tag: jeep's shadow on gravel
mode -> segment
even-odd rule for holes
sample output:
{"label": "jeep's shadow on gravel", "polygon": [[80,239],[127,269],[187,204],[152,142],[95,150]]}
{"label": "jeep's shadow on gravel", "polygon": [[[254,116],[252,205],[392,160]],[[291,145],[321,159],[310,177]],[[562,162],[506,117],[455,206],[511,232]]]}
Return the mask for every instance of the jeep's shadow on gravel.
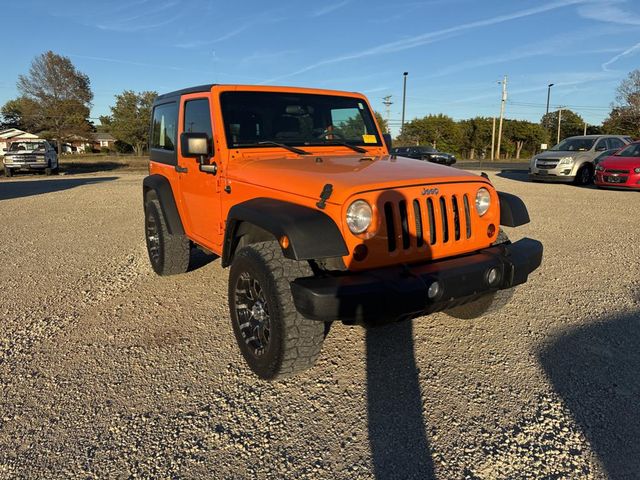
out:
{"label": "jeep's shadow on gravel", "polygon": [[376,479],[403,478],[413,478],[427,480],[435,478],[432,456],[422,411],[422,398],[414,351],[412,320],[379,327],[368,328],[366,332],[366,346],[368,433],[374,471]]}
{"label": "jeep's shadow on gravel", "polygon": [[71,189],[80,186],[106,182],[115,180],[119,177],[97,177],[93,178],[54,179],[39,180],[14,181],[0,182],[0,201],[5,200],[44,194],[54,192]]}
{"label": "jeep's shadow on gravel", "polygon": [[554,388],[566,405],[611,479],[637,478],[640,471],[640,354],[640,309],[626,313],[615,315],[603,321],[569,331],[556,339],[539,353],[541,363]]}

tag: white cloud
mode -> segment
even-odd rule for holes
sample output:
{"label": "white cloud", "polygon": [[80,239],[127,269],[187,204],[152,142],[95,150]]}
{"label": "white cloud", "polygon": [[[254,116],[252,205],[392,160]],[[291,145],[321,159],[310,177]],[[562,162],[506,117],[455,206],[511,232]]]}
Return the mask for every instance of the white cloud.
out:
{"label": "white cloud", "polygon": [[616,62],[620,59],[629,55],[636,54],[634,53],[640,52],[640,43],[638,43],[618,54],[613,57],[606,62],[602,64],[602,69],[605,71],[610,71],[609,66]]}
{"label": "white cloud", "polygon": [[578,10],[579,15],[584,18],[597,21],[627,25],[636,25],[640,26],[640,16],[639,14],[622,9],[618,5],[627,3],[625,0],[606,0],[591,2],[580,7]]}
{"label": "white cloud", "polygon": [[322,7],[311,12],[311,17],[318,17],[326,15],[335,11],[345,6],[351,2],[351,0],[344,0],[337,3],[326,5]]}
{"label": "white cloud", "polygon": [[451,37],[465,31],[498,24],[526,17],[585,2],[587,0],[560,0],[507,14],[500,15],[486,19],[462,24],[391,42],[386,43],[357,52],[317,62],[285,75],[264,82],[269,83],[301,74],[320,67],[380,54],[392,53],[420,46]]}

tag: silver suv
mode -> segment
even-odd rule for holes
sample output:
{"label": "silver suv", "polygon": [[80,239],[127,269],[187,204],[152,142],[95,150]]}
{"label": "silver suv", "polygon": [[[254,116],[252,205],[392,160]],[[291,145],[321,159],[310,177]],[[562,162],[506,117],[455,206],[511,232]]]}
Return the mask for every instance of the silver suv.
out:
{"label": "silver suv", "polygon": [[592,181],[594,172],[594,159],[607,150],[617,150],[630,143],[632,139],[627,136],[603,135],[586,135],[580,136],[568,137],[547,151],[536,155],[530,160],[529,177],[532,181],[571,182],[580,185],[588,184]]}

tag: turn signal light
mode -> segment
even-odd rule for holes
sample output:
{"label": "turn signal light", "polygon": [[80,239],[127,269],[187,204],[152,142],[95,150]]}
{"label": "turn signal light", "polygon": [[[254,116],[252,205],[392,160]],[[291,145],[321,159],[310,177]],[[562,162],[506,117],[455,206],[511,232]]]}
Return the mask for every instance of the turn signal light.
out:
{"label": "turn signal light", "polygon": [[279,242],[282,249],[286,249],[289,247],[290,243],[288,236],[284,235],[280,237]]}

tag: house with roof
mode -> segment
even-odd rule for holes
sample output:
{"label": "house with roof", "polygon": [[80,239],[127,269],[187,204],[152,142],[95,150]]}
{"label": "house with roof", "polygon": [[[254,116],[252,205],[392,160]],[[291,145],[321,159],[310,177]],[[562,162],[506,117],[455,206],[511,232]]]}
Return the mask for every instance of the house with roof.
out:
{"label": "house with roof", "polygon": [[9,145],[13,142],[17,141],[32,140],[43,140],[39,136],[34,134],[23,131],[19,129],[13,128],[8,128],[10,129],[0,130],[0,155],[4,153],[4,150],[8,149]]}
{"label": "house with roof", "polygon": [[92,146],[94,150],[99,150],[103,148],[113,149],[116,140],[110,133],[104,133],[98,132],[92,134]]}

